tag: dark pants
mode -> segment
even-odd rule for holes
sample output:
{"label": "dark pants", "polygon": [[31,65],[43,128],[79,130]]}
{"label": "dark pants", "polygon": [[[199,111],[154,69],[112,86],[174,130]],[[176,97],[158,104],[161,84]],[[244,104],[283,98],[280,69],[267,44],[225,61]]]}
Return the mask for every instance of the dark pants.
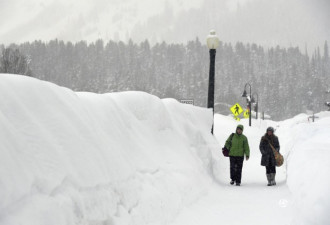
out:
{"label": "dark pants", "polygon": [[241,183],[242,168],[243,166],[244,157],[230,156],[230,176],[231,180],[235,181],[237,183]]}
{"label": "dark pants", "polygon": [[266,174],[276,173],[276,167],[274,166],[266,166]]}
{"label": "dark pants", "polygon": [[276,167],[274,166],[272,166],[272,159],[273,158],[269,157],[269,162],[267,167],[266,165],[266,174],[276,173]]}

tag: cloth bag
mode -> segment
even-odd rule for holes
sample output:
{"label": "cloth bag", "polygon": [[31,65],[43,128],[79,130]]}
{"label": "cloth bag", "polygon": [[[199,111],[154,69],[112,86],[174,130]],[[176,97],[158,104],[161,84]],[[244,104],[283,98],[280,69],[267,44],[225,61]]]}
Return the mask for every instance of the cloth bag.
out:
{"label": "cloth bag", "polygon": [[270,144],[271,149],[272,147],[273,152],[276,162],[276,166],[279,167],[283,165],[284,161],[284,157]]}

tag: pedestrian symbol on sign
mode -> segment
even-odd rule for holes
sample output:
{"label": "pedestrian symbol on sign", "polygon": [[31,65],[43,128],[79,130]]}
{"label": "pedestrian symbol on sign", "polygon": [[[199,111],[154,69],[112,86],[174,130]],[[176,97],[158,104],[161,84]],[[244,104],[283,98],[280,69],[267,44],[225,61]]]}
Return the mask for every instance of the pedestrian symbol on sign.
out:
{"label": "pedestrian symbol on sign", "polygon": [[235,106],[235,114],[239,114],[239,108],[237,104]]}
{"label": "pedestrian symbol on sign", "polygon": [[230,108],[231,111],[234,115],[236,117],[243,112],[243,110],[241,106],[237,103]]}

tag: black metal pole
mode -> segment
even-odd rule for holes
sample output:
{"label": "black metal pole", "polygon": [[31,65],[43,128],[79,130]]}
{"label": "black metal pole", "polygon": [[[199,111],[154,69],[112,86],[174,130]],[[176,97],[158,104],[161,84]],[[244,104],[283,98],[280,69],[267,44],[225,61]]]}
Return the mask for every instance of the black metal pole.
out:
{"label": "black metal pole", "polygon": [[257,96],[256,107],[256,119],[258,119],[258,107],[259,97],[257,93],[254,94]]}
{"label": "black metal pole", "polygon": [[252,96],[251,92],[252,93],[251,89],[251,85],[249,84],[250,89],[250,93],[249,106],[249,125],[251,128],[251,115],[252,113],[251,114],[252,109],[251,106]]}
{"label": "black metal pole", "polygon": [[249,101],[249,126],[251,126],[251,101]]}
{"label": "black metal pole", "polygon": [[[216,49],[210,49],[210,61],[209,78],[208,95],[208,96],[207,108],[212,108],[213,112],[213,116],[214,114],[214,95],[215,77],[215,61]],[[212,123],[211,133],[213,134],[213,125]]]}
{"label": "black metal pole", "polygon": [[[255,104],[256,119],[258,119],[258,100],[259,98],[257,93],[254,93],[252,94],[253,104]],[[254,96],[256,95],[257,99],[256,97],[256,102]]]}
{"label": "black metal pole", "polygon": [[258,119],[258,101],[257,99],[256,108],[256,119]]}

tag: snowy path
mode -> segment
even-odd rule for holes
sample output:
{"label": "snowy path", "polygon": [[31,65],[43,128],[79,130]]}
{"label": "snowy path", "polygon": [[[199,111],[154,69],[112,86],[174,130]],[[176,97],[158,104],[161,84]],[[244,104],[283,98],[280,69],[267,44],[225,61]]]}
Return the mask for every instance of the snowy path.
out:
{"label": "snowy path", "polygon": [[287,203],[290,199],[290,194],[286,186],[281,186],[271,189],[259,186],[241,187],[219,187],[214,186],[207,195],[191,207],[184,210],[173,224],[174,225],[217,225],[221,224],[240,225],[248,225],[265,224],[269,225],[276,224],[289,224],[291,219],[290,220],[291,211],[290,207]]}
{"label": "snowy path", "polygon": [[[251,156],[249,161],[244,161],[242,179],[242,186],[238,187],[229,185],[229,159],[223,158],[225,166],[222,170],[222,178],[220,182],[213,185],[207,194],[198,201],[189,207],[185,208],[182,212],[176,219],[172,225],[217,225],[221,224],[240,225],[248,225],[265,224],[269,225],[276,224],[290,224],[292,215],[292,196],[286,184],[286,178],[285,165],[277,169],[277,177],[276,175],[277,186],[271,187],[266,186],[267,182],[264,167],[260,166],[261,155],[258,148],[260,139],[263,133],[265,125],[264,126],[248,128],[245,124],[245,135],[248,137],[251,150]],[[215,137],[219,140],[220,145],[224,143],[224,137],[229,136],[228,131],[215,132]],[[215,121],[215,127],[217,127],[217,121]]]}

